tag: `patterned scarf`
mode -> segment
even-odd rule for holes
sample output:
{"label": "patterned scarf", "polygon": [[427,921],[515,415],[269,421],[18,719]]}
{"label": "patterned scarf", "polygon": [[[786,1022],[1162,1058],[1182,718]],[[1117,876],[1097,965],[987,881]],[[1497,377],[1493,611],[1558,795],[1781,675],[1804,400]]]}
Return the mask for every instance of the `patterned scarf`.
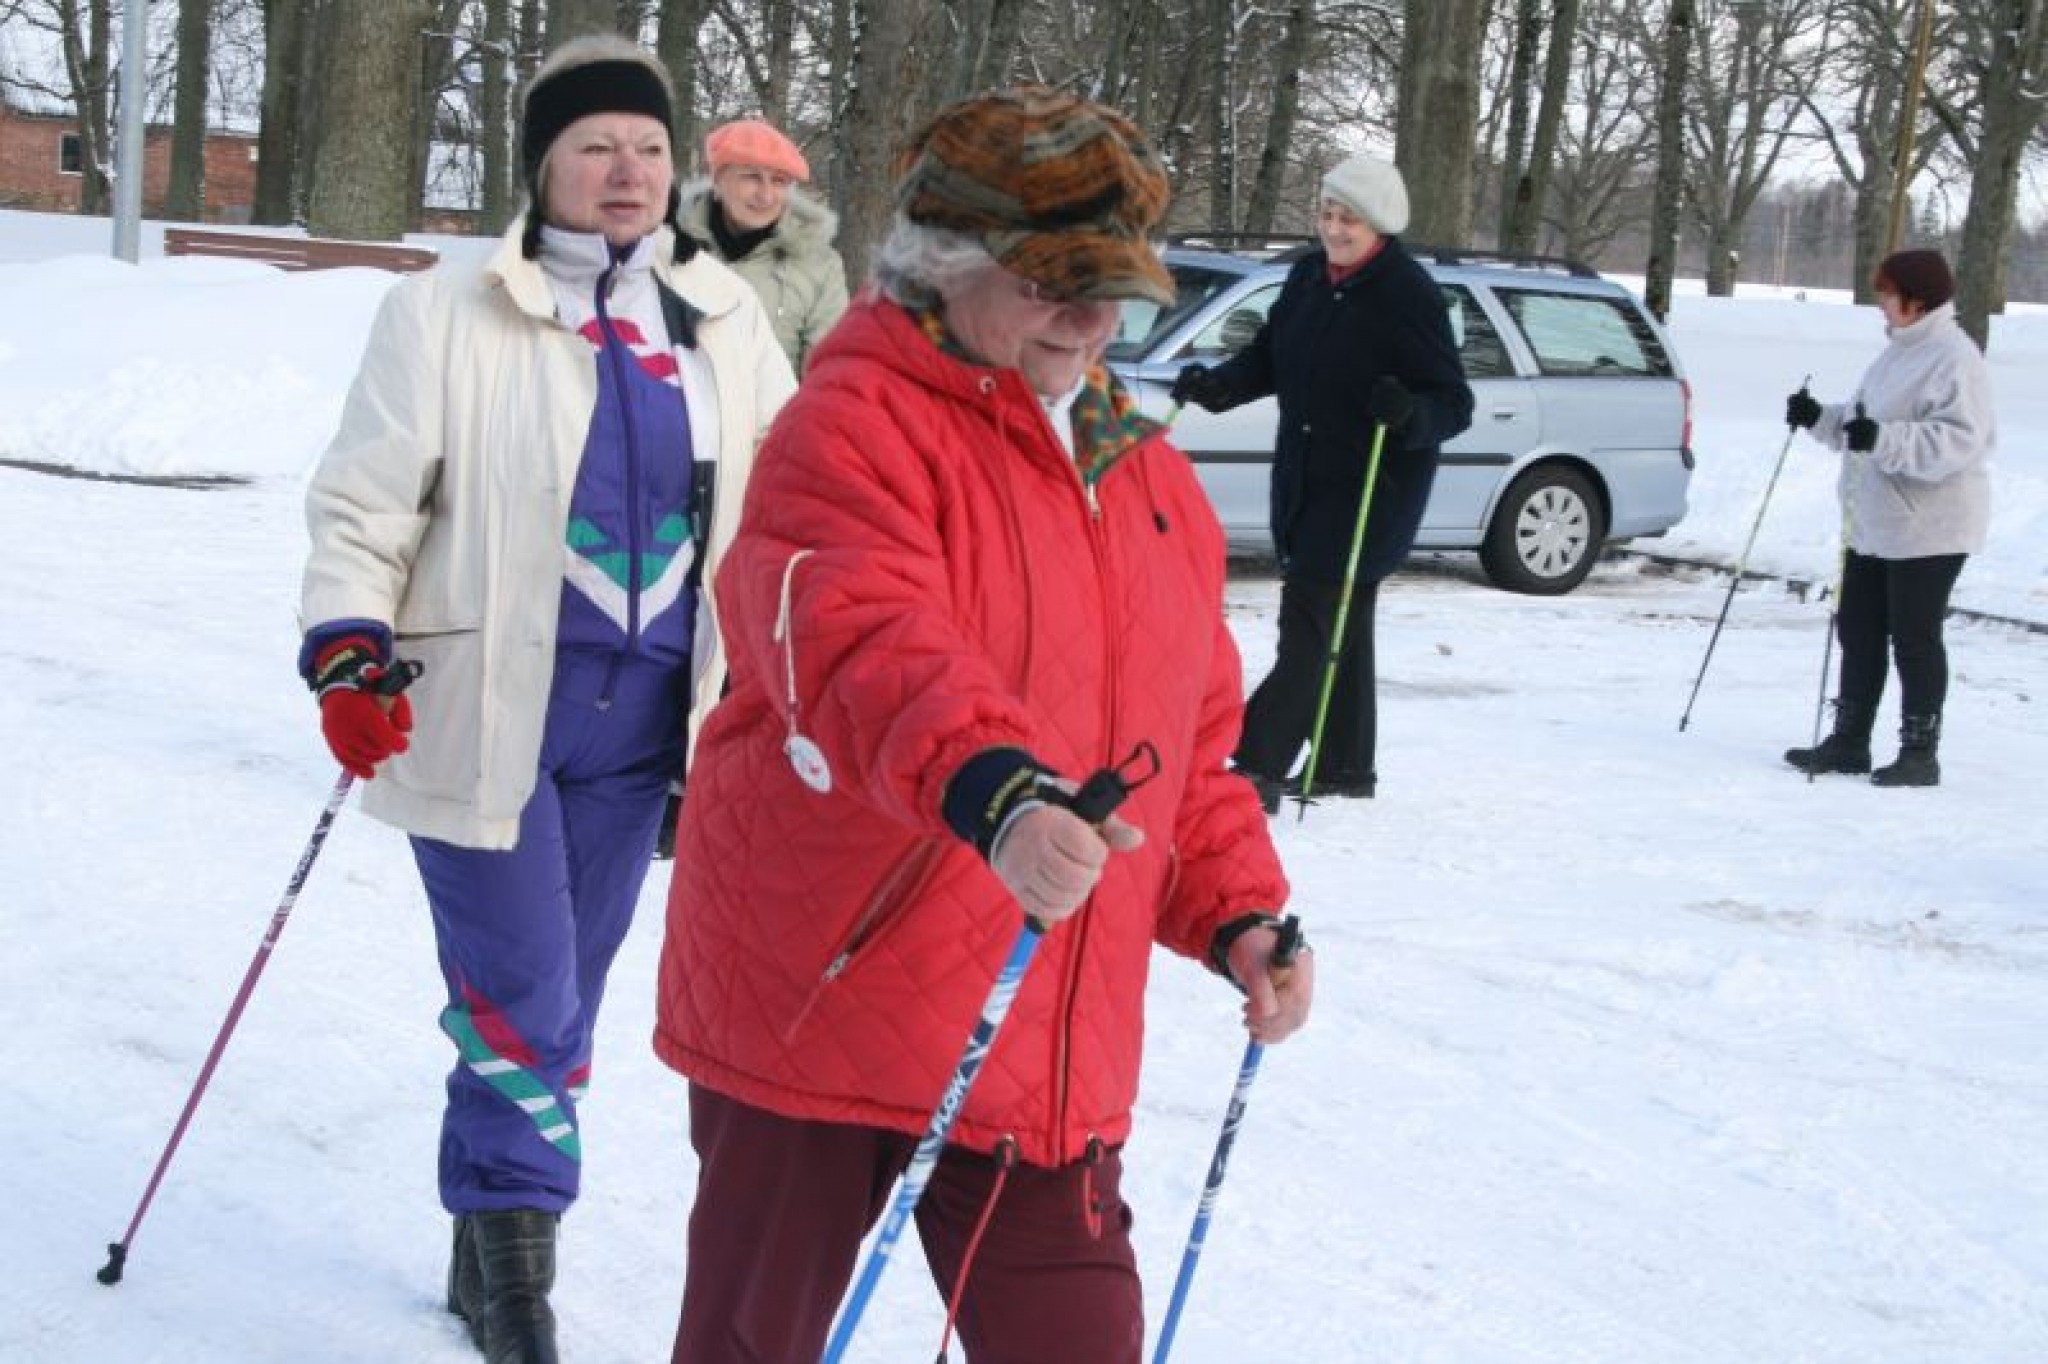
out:
{"label": "patterned scarf", "polygon": [[[1117,462],[1153,435],[1165,429],[1165,424],[1140,412],[1135,400],[1105,365],[1097,364],[1089,369],[1071,409],[1076,467],[1085,485],[1095,486]],[[943,354],[977,368],[990,368],[959,345],[935,306],[909,310],[921,331]]]}

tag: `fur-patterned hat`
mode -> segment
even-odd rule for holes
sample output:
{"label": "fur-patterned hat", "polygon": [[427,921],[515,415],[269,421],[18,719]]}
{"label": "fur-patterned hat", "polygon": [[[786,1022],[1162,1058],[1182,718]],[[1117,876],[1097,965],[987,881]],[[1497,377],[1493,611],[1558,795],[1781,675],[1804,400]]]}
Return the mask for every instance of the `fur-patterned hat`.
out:
{"label": "fur-patterned hat", "polygon": [[1073,300],[1147,299],[1170,307],[1176,290],[1149,237],[1164,217],[1171,193],[1163,167],[1147,139],[1131,122],[1111,109],[1041,86],[1026,85],[967,99],[942,110],[915,136],[899,160],[896,206],[911,222],[956,231],[975,237],[1004,268],[1039,285],[1052,297]]}

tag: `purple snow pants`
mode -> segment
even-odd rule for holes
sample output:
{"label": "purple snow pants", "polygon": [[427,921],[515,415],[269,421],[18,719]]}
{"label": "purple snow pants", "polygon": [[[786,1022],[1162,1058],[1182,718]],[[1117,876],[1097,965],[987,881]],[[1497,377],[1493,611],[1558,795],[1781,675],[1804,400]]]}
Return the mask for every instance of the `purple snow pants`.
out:
{"label": "purple snow pants", "polygon": [[[917,1142],[908,1135],[863,1126],[794,1120],[739,1102],[693,1082],[690,1086],[691,1137],[701,1166],[690,1220],[684,1301],[670,1364],[816,1364],[852,1276],[864,1234],[886,1207]],[[976,1224],[995,1197],[985,1233],[974,1251],[957,1325],[970,1364],[1139,1364],[1143,1333],[1142,1292],[1130,1238],[1132,1214],[1120,1195],[1121,1157],[1116,1150],[1057,1169],[1015,1164],[997,1190],[993,1159],[949,1145],[942,1154],[914,1217],[941,1299],[949,1299]]]}
{"label": "purple snow pants", "polygon": [[438,1162],[442,1202],[452,1214],[519,1208],[563,1212],[579,1192],[581,1150],[575,1106],[589,1080],[594,1028],[609,969],[631,923],[650,860],[670,781],[682,769],[688,671],[604,654],[567,654],[558,660],[548,708],[536,789],[521,814],[518,844],[508,851],[477,850],[417,836],[411,841],[431,906],[448,1001],[440,1025],[458,1048],[459,1061],[449,1075]]}

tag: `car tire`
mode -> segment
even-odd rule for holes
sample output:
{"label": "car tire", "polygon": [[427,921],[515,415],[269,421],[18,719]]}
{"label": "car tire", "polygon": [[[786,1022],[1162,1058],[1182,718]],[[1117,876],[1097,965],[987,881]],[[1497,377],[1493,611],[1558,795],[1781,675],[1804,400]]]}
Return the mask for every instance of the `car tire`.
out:
{"label": "car tire", "polygon": [[1490,580],[1505,590],[1534,595],[1561,595],[1575,589],[1590,572],[1598,558],[1606,532],[1604,506],[1589,476],[1566,464],[1543,464],[1525,471],[1512,482],[1496,510],[1480,552],[1481,562]]}

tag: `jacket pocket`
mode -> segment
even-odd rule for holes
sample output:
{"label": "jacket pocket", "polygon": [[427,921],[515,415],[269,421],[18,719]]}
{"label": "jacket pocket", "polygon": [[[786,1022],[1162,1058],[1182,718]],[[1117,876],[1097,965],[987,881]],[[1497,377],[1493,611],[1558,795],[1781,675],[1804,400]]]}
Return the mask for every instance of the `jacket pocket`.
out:
{"label": "jacket pocket", "polygon": [[482,777],[481,710],[483,691],[483,633],[477,626],[439,630],[398,631],[395,636],[396,655],[422,665],[420,678],[407,693],[415,718],[408,751],[400,757],[403,786],[439,798],[473,800]]}
{"label": "jacket pocket", "polygon": [[862,960],[906,915],[918,895],[927,888],[947,849],[941,840],[929,839],[920,842],[895,861],[877,882],[852,925],[825,964],[816,981],[784,1031],[785,1041],[795,1036],[825,993],[852,967]]}

